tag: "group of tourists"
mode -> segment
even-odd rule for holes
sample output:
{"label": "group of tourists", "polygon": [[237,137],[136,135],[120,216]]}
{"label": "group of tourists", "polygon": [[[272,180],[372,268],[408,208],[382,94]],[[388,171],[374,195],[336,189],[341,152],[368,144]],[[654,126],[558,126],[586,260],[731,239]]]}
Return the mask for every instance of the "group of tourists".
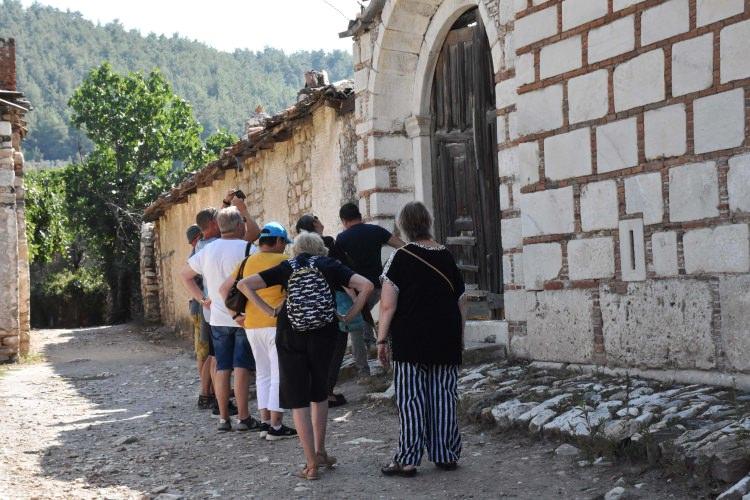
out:
{"label": "group of tourists", "polygon": [[[210,208],[200,211],[186,235],[193,250],[180,274],[189,294],[200,388],[197,407],[213,411],[219,418],[219,431],[253,431],[270,441],[298,436],[307,462],[297,476],[310,480],[317,479],[319,467],[332,468],[337,460],[326,451],[327,408],[347,404],[345,396],[334,392],[349,338],[356,367],[362,377],[370,375],[368,352],[376,344],[378,360],[388,370],[393,360],[393,377],[400,424],[399,447],[392,461],[380,469],[384,475],[414,476],[426,447],[429,459],[443,470],[455,470],[462,449],[456,413],[458,367],[461,362],[464,322],[463,279],[450,252],[432,238],[432,216],[421,202],[408,203],[399,214],[398,225],[409,244],[380,226],[364,223],[357,204],[347,203],[338,211],[344,230],[335,238],[323,235],[324,225],[314,214],[304,215],[295,224],[296,235],[293,242],[283,224],[270,221],[260,228],[250,216],[241,190],[229,191],[220,210]],[[259,418],[249,415],[249,395],[254,376]],[[380,253],[385,245],[396,249],[384,265]],[[283,424],[284,410],[291,410],[294,428]],[[371,314],[378,301],[380,305],[377,324]]]}

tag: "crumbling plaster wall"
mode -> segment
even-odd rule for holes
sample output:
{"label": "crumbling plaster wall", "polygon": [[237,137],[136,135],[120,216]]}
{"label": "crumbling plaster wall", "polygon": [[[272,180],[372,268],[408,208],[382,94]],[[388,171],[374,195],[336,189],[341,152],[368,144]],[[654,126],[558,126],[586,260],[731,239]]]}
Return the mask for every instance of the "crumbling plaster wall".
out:
{"label": "crumbling plaster wall", "polygon": [[498,124],[498,148],[506,323],[511,354],[525,358],[634,367],[750,372],[750,237],[750,148],[748,143],[750,88],[750,5],[744,0],[389,0],[375,24],[354,38],[359,203],[370,218],[390,228],[402,203],[416,197],[435,207],[431,192],[429,92],[436,54],[452,21],[474,4],[487,28],[495,72]]}
{"label": "crumbling plaster wall", "polygon": [[195,220],[195,214],[204,207],[219,207],[228,190],[239,188],[245,192],[250,213],[260,225],[270,221],[278,221],[293,233],[293,226],[300,215],[311,212],[318,216],[326,226],[326,234],[334,235],[341,230],[338,212],[340,205],[352,198],[345,198],[343,193],[353,191],[352,171],[356,170],[351,153],[355,145],[341,138],[352,137],[352,113],[340,115],[331,107],[321,106],[295,128],[292,138],[284,142],[276,143],[273,149],[262,150],[254,157],[245,160],[241,171],[234,169],[226,170],[223,179],[216,179],[210,186],[200,188],[183,202],[172,206],[154,224],[152,243],[159,289],[158,314],[163,324],[176,326],[183,332],[189,331],[188,296],[179,278],[179,272],[189,256],[190,248],[186,241],[185,231]]}

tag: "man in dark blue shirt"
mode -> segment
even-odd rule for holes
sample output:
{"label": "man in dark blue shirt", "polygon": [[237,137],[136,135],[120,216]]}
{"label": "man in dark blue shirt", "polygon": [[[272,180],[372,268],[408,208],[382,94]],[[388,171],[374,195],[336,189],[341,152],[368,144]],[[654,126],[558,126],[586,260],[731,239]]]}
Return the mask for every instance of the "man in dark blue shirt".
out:
{"label": "man in dark blue shirt", "polygon": [[351,331],[352,348],[356,363],[362,376],[369,375],[369,366],[367,360],[368,344],[373,345],[375,341],[374,324],[370,312],[379,300],[381,288],[380,277],[383,270],[383,264],[381,255],[382,247],[386,245],[396,248],[403,246],[404,242],[387,230],[377,225],[364,223],[358,206],[353,203],[347,203],[341,207],[339,215],[345,230],[336,237],[336,249],[342,262],[354,271],[370,280],[375,287],[363,312],[366,321],[364,331],[360,332]]}

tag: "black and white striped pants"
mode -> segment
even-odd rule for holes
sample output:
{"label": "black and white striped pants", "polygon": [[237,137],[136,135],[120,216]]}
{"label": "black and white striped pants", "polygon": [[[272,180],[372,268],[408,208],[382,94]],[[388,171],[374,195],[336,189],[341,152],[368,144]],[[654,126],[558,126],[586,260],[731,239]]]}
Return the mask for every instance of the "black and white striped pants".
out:
{"label": "black and white striped pants", "polygon": [[429,461],[446,463],[458,461],[462,447],[456,412],[458,365],[430,365],[418,363],[394,362],[394,380],[396,401],[399,412],[400,428],[399,449],[394,458],[395,462],[404,465],[419,465],[426,445]]}

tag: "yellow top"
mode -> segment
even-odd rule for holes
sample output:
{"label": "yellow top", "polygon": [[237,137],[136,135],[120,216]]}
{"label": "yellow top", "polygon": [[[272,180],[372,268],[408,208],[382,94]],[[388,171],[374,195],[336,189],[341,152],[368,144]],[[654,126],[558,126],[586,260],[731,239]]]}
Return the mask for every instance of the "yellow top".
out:
{"label": "yellow top", "polygon": [[[289,258],[286,254],[267,252],[259,252],[250,256],[246,261],[243,272],[243,277],[247,277],[265,270],[272,268],[281,263]],[[245,316],[244,329],[251,329],[271,327],[276,327],[276,318],[268,315],[264,312],[250,299],[248,299],[245,311]],[[276,285],[257,291],[258,295],[270,306],[275,308],[282,304],[285,294],[281,286]],[[233,273],[236,279],[239,269],[239,264]]]}

